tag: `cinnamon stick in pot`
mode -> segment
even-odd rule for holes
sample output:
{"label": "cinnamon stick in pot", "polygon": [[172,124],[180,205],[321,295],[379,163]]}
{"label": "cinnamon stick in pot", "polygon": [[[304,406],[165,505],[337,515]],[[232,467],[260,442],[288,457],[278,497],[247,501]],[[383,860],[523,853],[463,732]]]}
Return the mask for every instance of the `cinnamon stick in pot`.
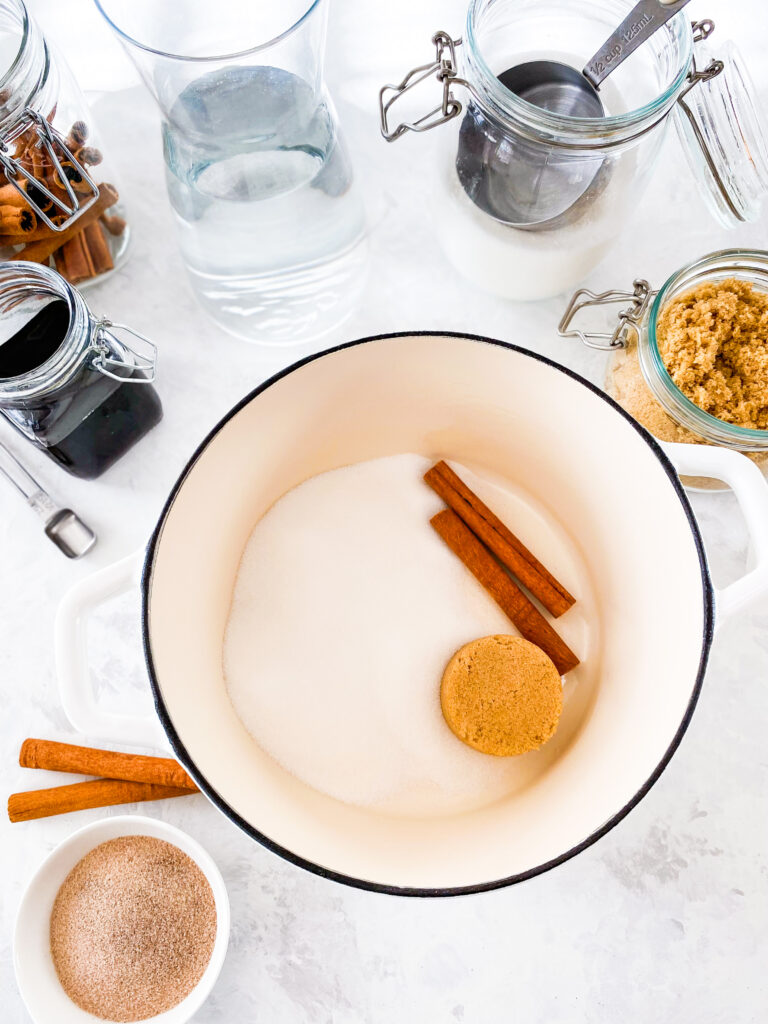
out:
{"label": "cinnamon stick in pot", "polygon": [[147,783],[196,791],[197,787],[193,780],[174,759],[112,751],[29,737],[22,744],[19,756],[19,765],[23,767],[72,773],[129,781]]}
{"label": "cinnamon stick in pot", "polygon": [[432,526],[450,548],[484,587],[518,629],[523,637],[541,648],[550,658],[562,676],[580,663],[578,658],[529,599],[496,561],[493,556],[452,509],[445,509],[430,520]]}
{"label": "cinnamon stick in pot", "polygon": [[575,603],[575,599],[565,588],[509,529],[453,471],[444,461],[440,461],[425,474],[424,479],[445,502],[539,601],[555,617],[560,616]]}

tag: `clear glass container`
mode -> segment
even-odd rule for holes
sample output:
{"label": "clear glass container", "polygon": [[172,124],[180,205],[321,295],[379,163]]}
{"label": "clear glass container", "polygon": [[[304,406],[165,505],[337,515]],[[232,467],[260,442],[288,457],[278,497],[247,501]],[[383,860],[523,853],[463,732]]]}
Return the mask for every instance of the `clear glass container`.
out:
{"label": "clear glass container", "polygon": [[22,261],[0,264],[0,413],[24,436],[71,474],[88,480],[102,474],[162,419],[162,406],[153,385],[156,352],[152,343],[129,328],[92,315],[81,294],[52,268]]}
{"label": "clear glass container", "polygon": [[[758,217],[768,186],[768,159],[763,132],[744,70],[732,46],[713,57],[705,41],[715,27],[710,21],[691,25],[684,10],[673,16],[601,84],[602,116],[574,116],[567,102],[547,110],[513,93],[514,69],[530,60],[557,60],[579,70],[634,6],[629,0],[471,0],[463,42],[438,32],[435,61],[412,72],[397,86],[386,86],[381,93],[382,132],[387,140],[441,126],[434,212],[435,228],[453,265],[476,285],[511,299],[539,300],[573,288],[602,259],[633,214],[640,195],[653,170],[671,113],[677,121],[694,170],[717,217],[731,225]],[[436,109],[398,124],[391,106],[420,82],[436,77],[441,84]]]}
{"label": "clear glass container", "polygon": [[22,259],[56,267],[72,284],[87,284],[110,272],[124,258],[130,234],[113,170],[108,164],[90,109],[64,61],[51,48],[21,0],[0,0],[0,261]]}
{"label": "clear glass container", "polygon": [[249,0],[176,0],[169,6],[153,0],[96,0],[97,5],[139,70],[161,109],[166,181],[183,259],[194,291],[204,310],[225,330],[244,339],[268,345],[296,345],[327,333],[351,314],[364,286],[367,264],[364,206],[323,76],[328,0],[288,0],[280,5]]}
{"label": "clear glass container", "polygon": [[[670,277],[656,294],[645,280],[636,281],[634,292],[606,292],[599,295],[582,290],[574,296],[560,325],[561,336],[579,338],[591,347],[605,349],[610,352],[604,388],[626,411],[659,440],[687,443],[703,443],[730,448],[748,455],[768,476],[768,429],[752,429],[719,419],[692,402],[674,382],[661,355],[657,334],[660,317],[670,302],[691,292],[699,285],[733,279],[749,283],[755,289],[768,294],[768,251],[731,249],[715,252],[686,265]],[[613,331],[598,333],[573,327],[584,308],[612,304],[624,305]],[[688,486],[709,490],[724,489],[718,480],[685,480]]]}

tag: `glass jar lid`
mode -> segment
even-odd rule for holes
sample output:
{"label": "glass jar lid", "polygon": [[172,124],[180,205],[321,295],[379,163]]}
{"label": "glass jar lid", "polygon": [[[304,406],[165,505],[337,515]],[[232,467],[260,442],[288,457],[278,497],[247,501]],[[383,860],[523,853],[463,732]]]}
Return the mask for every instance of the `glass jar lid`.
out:
{"label": "glass jar lid", "polygon": [[755,91],[738,50],[731,41],[714,47],[702,41],[697,46],[694,66],[689,75],[689,87],[678,100],[675,110],[676,125],[691,169],[715,218],[727,228],[757,220],[761,214],[768,189],[768,146],[765,129],[755,98]]}

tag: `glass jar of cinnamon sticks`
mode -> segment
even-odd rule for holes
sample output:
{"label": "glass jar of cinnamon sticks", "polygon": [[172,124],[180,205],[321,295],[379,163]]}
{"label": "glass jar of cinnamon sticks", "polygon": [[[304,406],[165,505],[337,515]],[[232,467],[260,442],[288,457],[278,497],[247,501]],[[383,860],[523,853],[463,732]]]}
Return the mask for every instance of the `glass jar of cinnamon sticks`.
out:
{"label": "glass jar of cinnamon sticks", "polygon": [[21,0],[0,0],[0,260],[22,260],[54,267],[72,284],[85,284],[112,270],[126,251],[129,233],[112,172],[108,167],[86,102],[64,61],[54,53]]}

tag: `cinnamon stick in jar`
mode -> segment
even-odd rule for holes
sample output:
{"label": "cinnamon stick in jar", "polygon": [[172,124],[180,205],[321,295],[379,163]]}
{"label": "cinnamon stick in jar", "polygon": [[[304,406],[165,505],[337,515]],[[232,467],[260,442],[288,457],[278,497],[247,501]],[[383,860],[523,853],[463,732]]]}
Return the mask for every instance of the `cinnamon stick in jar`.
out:
{"label": "cinnamon stick in jar", "polygon": [[97,166],[102,162],[103,156],[100,150],[91,146],[84,146],[72,153],[79,164],[84,165]]}
{"label": "cinnamon stick in jar", "polygon": [[14,185],[10,183],[0,186],[0,207],[5,206],[14,206],[26,209],[29,207],[26,186],[22,184],[22,191],[19,191]]}
{"label": "cinnamon stick in jar", "polygon": [[[61,161],[61,171],[74,191],[85,193],[90,192],[91,188],[90,184],[84,179],[71,162],[67,161]],[[55,170],[52,176],[53,183],[66,192],[64,181],[59,171]]]}
{"label": "cinnamon stick in jar", "polygon": [[117,215],[110,215],[104,214],[100,219],[101,222],[112,236],[118,236],[122,235],[126,228],[126,223],[125,219]]}
{"label": "cinnamon stick in jar", "polygon": [[91,223],[97,221],[103,212],[118,201],[118,192],[112,185],[105,183],[99,187],[99,195],[92,205],[77,217],[73,223],[57,234],[52,232],[50,236],[25,246],[22,250],[10,257],[11,260],[23,260],[37,262],[46,262],[54,252]]}
{"label": "cinnamon stick in jar", "polygon": [[80,231],[57,249],[54,253],[54,258],[57,271],[72,284],[77,284],[94,276],[95,270],[86,241],[84,231]]}
{"label": "cinnamon stick in jar", "polygon": [[196,791],[197,787],[193,780],[174,759],[128,753],[87,747],[55,741],[29,738],[22,743],[19,756],[19,765],[23,767],[87,775],[187,789]]}
{"label": "cinnamon stick in jar", "polygon": [[100,275],[114,269],[114,261],[104,231],[99,221],[94,221],[85,227],[83,233],[86,246],[88,250],[95,275]]}
{"label": "cinnamon stick in jar", "polygon": [[454,511],[446,509],[433,517],[429,522],[448,546],[484,587],[518,629],[523,637],[541,648],[550,658],[562,676],[579,664],[578,658],[529,599],[496,561],[493,556]]}
{"label": "cinnamon stick in jar", "polygon": [[555,617],[559,617],[575,603],[575,599],[532,553],[457,475],[444,461],[440,461],[425,474],[424,479],[429,485],[499,559],[542,604]]}
{"label": "cinnamon stick in jar", "polygon": [[0,235],[6,235],[19,236],[20,241],[34,232],[37,226],[37,219],[34,213],[29,209],[21,206],[10,205],[0,205]]}

